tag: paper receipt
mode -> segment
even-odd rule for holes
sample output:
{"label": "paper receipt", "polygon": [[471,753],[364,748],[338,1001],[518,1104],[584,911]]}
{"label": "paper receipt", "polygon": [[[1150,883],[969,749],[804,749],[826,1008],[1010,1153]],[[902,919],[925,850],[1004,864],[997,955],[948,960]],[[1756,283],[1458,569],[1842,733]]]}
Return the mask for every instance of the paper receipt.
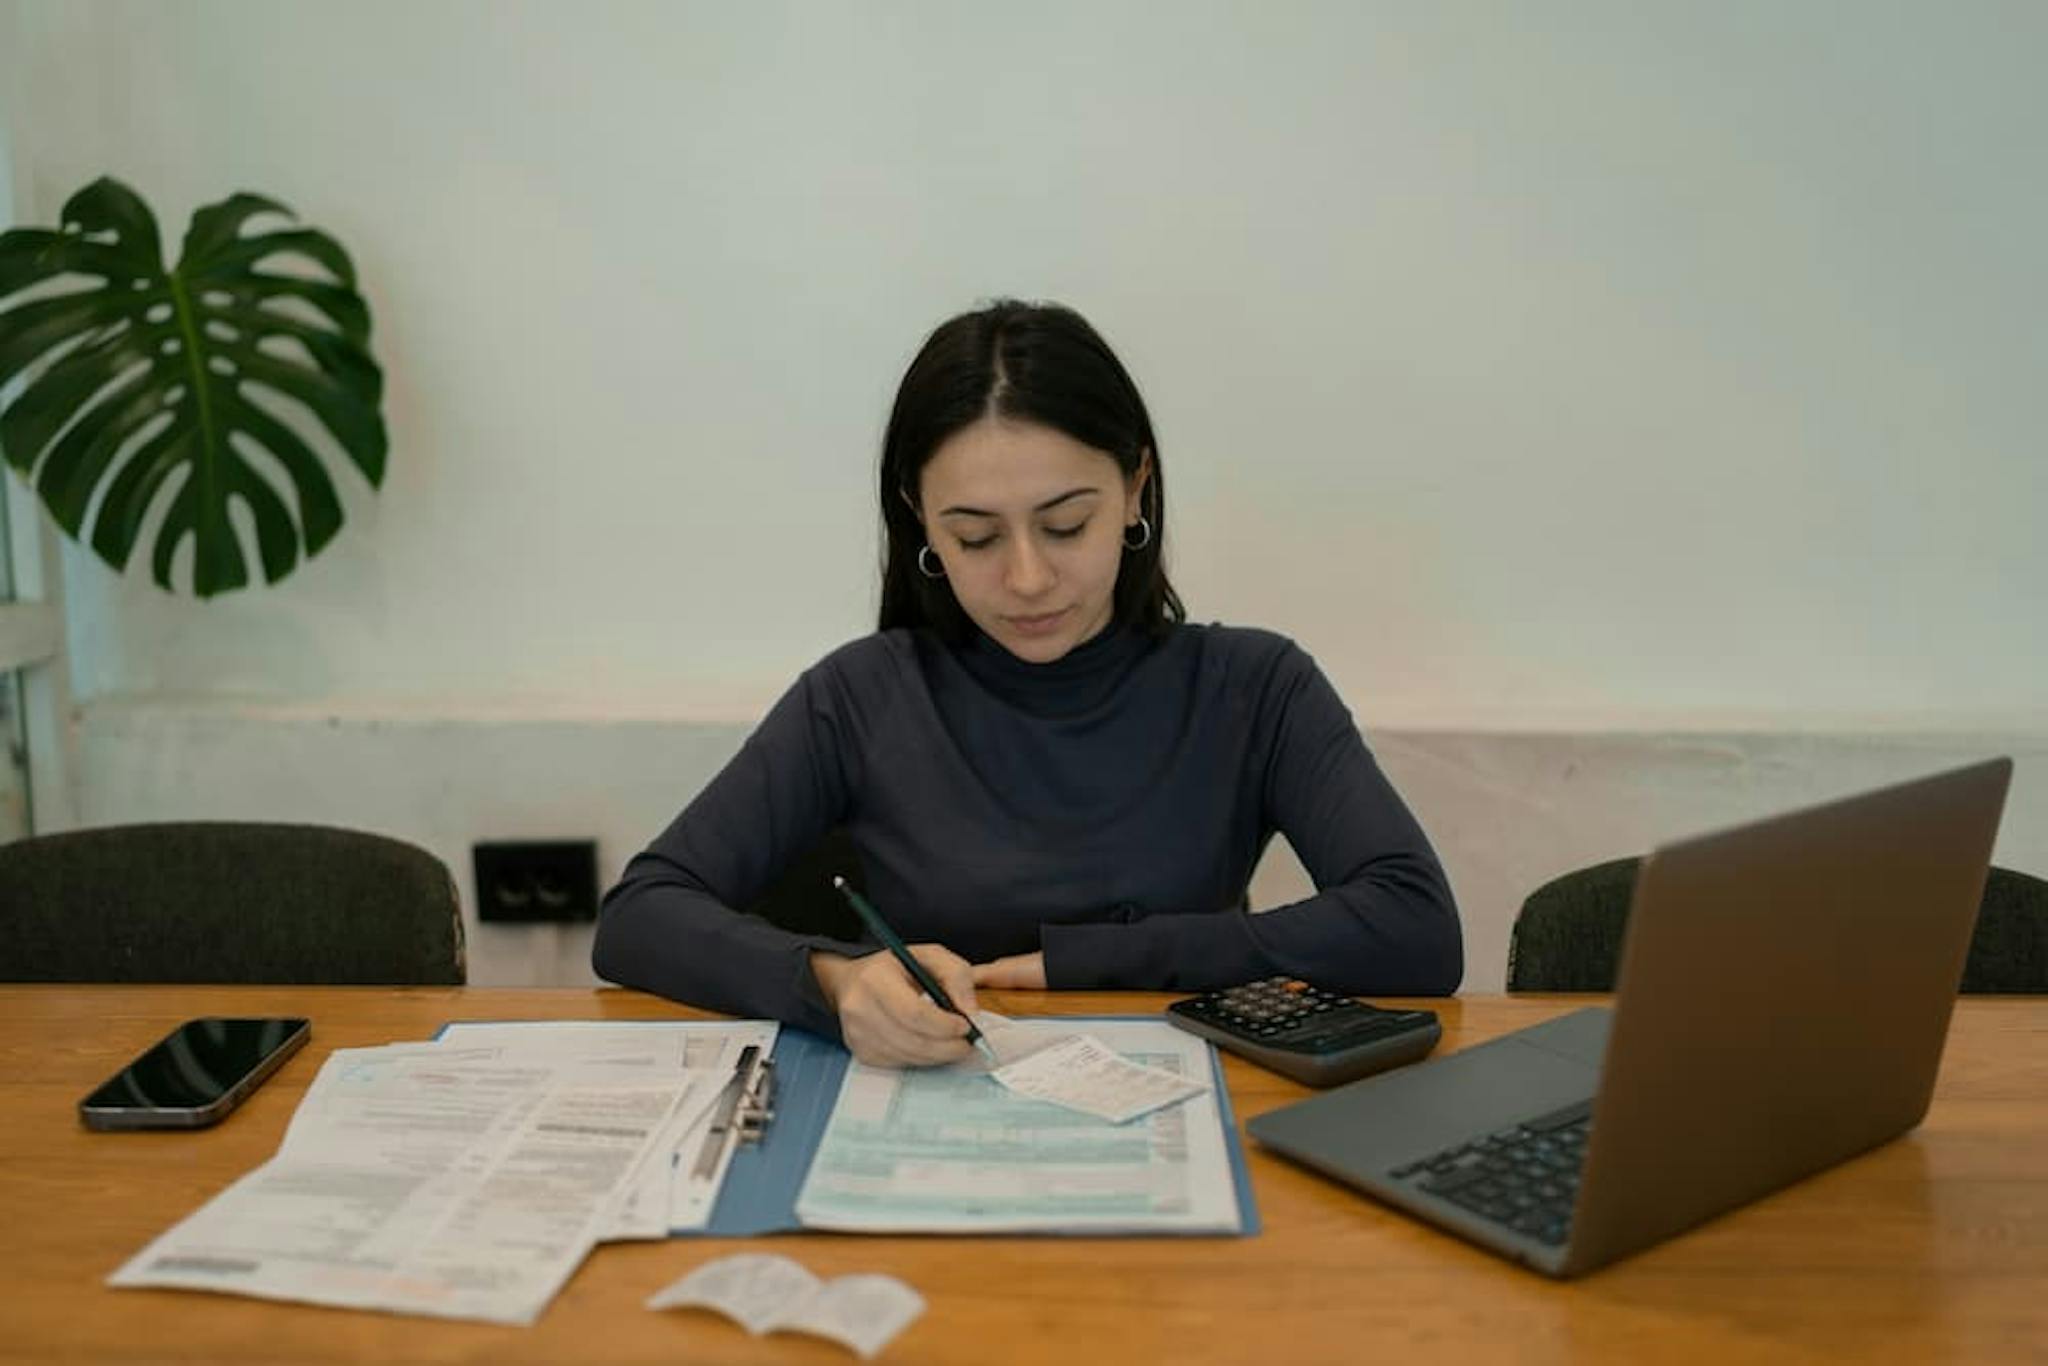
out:
{"label": "paper receipt", "polygon": [[1207,1091],[1210,1087],[1168,1071],[1131,1062],[1092,1035],[1077,1035],[988,1073],[1013,1093],[1091,1114],[1119,1124]]}
{"label": "paper receipt", "polygon": [[822,1281],[793,1259],[773,1254],[739,1254],[707,1262],[646,1300],[648,1309],[703,1307],[722,1313],[756,1335],[774,1331],[800,1331],[836,1340],[869,1359],[925,1310],[924,1299],[895,1277],[874,1274],[848,1275]]}

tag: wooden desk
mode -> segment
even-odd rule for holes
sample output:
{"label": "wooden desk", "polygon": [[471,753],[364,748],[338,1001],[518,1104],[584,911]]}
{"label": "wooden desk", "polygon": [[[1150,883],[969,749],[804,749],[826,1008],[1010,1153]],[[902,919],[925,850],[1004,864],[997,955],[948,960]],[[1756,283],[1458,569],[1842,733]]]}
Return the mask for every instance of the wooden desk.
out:
{"label": "wooden desk", "polygon": [[[1249,1239],[954,1239],[805,1235],[753,1241],[687,1240],[599,1247],[533,1329],[514,1329],[166,1291],[107,1290],[101,1280],[147,1241],[271,1153],[318,1063],[331,1048],[424,1038],[447,1019],[688,1017],[692,1012],[636,993],[576,990],[0,986],[0,1360],[447,1362],[850,1362],[858,1359],[824,1341],[784,1333],[756,1340],[716,1315],[643,1310],[643,1297],[702,1261],[747,1247],[773,1247],[822,1274],[888,1271],[918,1288],[930,1310],[883,1354],[886,1362],[1194,1363],[1664,1361],[1727,1363],[2048,1360],[2048,1000],[1968,998],[1959,1005],[1930,1118],[1907,1138],[1575,1284],[1546,1282],[1247,1146],[1265,1232]],[[182,1019],[201,1014],[310,1014],[314,1041],[220,1128],[194,1133],[92,1134],[75,1119],[78,1098]],[[1578,1005],[1569,998],[1473,998],[1439,1003],[1450,1051]],[[992,1007],[1016,1014],[1156,1010],[1165,996],[991,994]],[[1306,1093],[1292,1083],[1232,1059],[1225,1065],[1239,1120]]]}

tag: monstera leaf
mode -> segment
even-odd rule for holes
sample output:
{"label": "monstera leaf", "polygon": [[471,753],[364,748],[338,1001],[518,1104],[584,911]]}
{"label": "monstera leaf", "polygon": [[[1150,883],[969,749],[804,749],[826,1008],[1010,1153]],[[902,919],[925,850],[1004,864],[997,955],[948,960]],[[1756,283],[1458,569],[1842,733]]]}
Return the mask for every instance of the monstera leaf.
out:
{"label": "monstera leaf", "polygon": [[[336,486],[305,437],[307,416],[322,427],[373,486],[381,482],[388,440],[379,410],[383,377],[367,349],[370,321],[347,254],[330,236],[304,227],[242,233],[256,215],[292,216],[283,205],[253,194],[237,194],[194,213],[177,267],[165,272],[156,220],[144,201],[121,183],[104,177],[75,194],[64,207],[59,230],[19,229],[0,234],[0,302],[30,292],[0,310],[0,396],[25,377],[0,414],[0,454],[32,483],[64,531],[89,544],[113,568],[124,569],[160,494],[167,500],[153,546],[154,577],[170,590],[173,556],[184,537],[195,540],[191,589],[204,598],[248,583],[244,550],[228,509],[239,499],[249,512],[265,579],[274,583],[329,542],[344,520]],[[266,452],[293,496],[292,503],[248,455],[250,445]],[[275,272],[292,258],[316,264],[329,278]],[[33,286],[64,279],[80,288],[34,291]]]}

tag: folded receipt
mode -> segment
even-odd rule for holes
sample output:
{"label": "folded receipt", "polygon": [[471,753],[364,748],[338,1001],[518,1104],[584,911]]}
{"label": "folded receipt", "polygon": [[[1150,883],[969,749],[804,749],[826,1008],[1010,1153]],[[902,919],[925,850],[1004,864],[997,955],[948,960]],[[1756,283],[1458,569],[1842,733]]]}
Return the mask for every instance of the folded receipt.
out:
{"label": "folded receipt", "polygon": [[1090,1034],[1069,1037],[988,1073],[1016,1095],[1057,1104],[1120,1124],[1208,1091],[1210,1087],[1169,1071],[1133,1062]]}
{"label": "folded receipt", "polygon": [[874,1274],[841,1276],[825,1282],[791,1259],[774,1254],[739,1254],[708,1262],[650,1297],[645,1306],[653,1310],[701,1306],[723,1314],[756,1336],[773,1331],[800,1331],[836,1340],[869,1359],[925,1311],[924,1299],[895,1277]]}

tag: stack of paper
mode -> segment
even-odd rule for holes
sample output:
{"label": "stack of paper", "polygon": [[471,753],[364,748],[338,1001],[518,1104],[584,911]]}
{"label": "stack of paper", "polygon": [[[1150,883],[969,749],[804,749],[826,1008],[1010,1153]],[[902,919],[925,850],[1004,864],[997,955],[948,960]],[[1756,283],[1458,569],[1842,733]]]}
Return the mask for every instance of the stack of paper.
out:
{"label": "stack of paper", "polygon": [[625,1022],[578,1021],[458,1022],[445,1027],[440,1042],[448,1046],[500,1048],[521,1058],[541,1055],[622,1069],[634,1067],[687,1080],[695,1090],[679,1105],[606,1224],[599,1240],[659,1240],[673,1232],[704,1228],[736,1145],[716,1144],[716,1161],[706,1170],[697,1163],[708,1142],[715,1105],[744,1050],[752,1046],[765,1055],[773,1050],[780,1030],[774,1021],[711,1022],[653,1021]]}
{"label": "stack of paper", "polygon": [[[779,1040],[774,1022],[576,1022],[451,1024],[436,1043],[336,1050],[321,1068],[274,1157],[157,1239],[110,1278],[111,1285],[173,1287],[521,1324],[533,1322],[596,1242],[706,1228],[734,1152],[734,1097]],[[836,1061],[818,1072],[802,1107],[818,1127],[777,1132],[787,1159],[788,1186],[760,1180],[749,1198],[788,1201],[786,1217],[762,1226],[881,1232],[1202,1233],[1245,1227],[1209,1045],[1156,1019],[1022,1022],[982,1017],[1001,1065],[900,1070]]]}
{"label": "stack of paper", "polygon": [[618,1236],[660,1237],[676,1217],[708,1203],[722,1169],[700,1183],[678,1178],[674,1154],[700,1140],[743,1039],[773,1045],[773,1023],[698,1026],[699,1032],[620,1032],[631,1027],[506,1025],[451,1029],[441,1043],[336,1050],[321,1068],[275,1156],[156,1240],[108,1279],[111,1285],[201,1289],[326,1304],[523,1324],[534,1320],[597,1241]]}

